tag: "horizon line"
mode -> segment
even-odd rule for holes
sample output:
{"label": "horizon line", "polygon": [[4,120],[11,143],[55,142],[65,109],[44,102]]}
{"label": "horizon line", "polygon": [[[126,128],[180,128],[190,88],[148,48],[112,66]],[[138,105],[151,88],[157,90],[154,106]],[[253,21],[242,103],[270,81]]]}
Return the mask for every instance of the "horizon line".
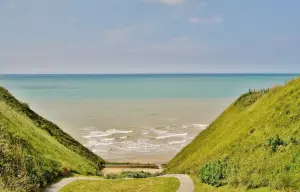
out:
{"label": "horizon line", "polygon": [[300,73],[295,73],[289,72],[291,73],[281,73],[269,72],[265,72],[253,73],[255,72],[247,73],[239,73],[235,72],[231,73],[220,73],[216,72],[218,73],[0,73],[0,75],[300,75]]}

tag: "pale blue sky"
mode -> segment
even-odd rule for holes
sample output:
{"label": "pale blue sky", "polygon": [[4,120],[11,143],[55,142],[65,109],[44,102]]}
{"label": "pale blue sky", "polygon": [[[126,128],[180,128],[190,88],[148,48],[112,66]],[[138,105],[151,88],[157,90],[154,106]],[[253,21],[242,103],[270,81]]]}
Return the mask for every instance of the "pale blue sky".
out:
{"label": "pale blue sky", "polygon": [[192,0],[52,0],[0,0],[0,73],[226,73],[279,72],[300,72],[300,0],[285,1],[281,0],[212,0],[206,1]]}

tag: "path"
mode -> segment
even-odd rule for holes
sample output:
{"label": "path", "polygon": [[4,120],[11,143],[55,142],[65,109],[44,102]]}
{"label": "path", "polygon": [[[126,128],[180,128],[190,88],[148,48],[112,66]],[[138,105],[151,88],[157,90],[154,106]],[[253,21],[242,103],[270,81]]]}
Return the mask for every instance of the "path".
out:
{"label": "path", "polygon": [[[193,192],[194,190],[194,186],[193,182],[189,176],[188,175],[176,174],[172,174],[174,175],[169,175],[159,176],[162,177],[173,177],[177,178],[180,182],[180,186],[177,192]],[[85,177],[75,177],[73,178],[67,178],[63,179],[57,183],[54,184],[49,187],[44,191],[46,192],[57,192],[65,186],[75,181],[80,180],[104,180],[99,178]]]}
{"label": "path", "polygon": [[188,175],[180,174],[172,174],[168,175],[164,175],[160,177],[173,177],[177,178],[180,182],[180,186],[177,191],[178,192],[192,192],[196,189],[194,189],[194,185],[193,181]]}

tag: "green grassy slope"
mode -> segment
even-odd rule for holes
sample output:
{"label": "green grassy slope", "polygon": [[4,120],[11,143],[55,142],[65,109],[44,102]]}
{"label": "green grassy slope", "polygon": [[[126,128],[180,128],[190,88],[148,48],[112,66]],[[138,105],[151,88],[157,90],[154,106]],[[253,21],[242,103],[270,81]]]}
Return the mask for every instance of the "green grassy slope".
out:
{"label": "green grassy slope", "polygon": [[52,182],[56,179],[63,176],[67,176],[71,173],[76,173],[86,175],[96,175],[99,171],[99,163],[104,161],[98,157],[52,123],[46,120],[35,113],[25,104],[19,102],[3,88],[0,87],[0,191],[6,188],[19,191],[36,191]]}
{"label": "green grassy slope", "polygon": [[208,163],[219,161],[226,162],[226,172],[222,182],[232,187],[243,187],[250,188],[269,187],[282,190],[300,190],[300,84],[300,77],[281,87],[274,87],[268,91],[250,92],[243,95],[216,119],[206,130],[201,133],[173,159],[166,166],[165,172],[170,173],[185,173],[198,174],[199,169]]}

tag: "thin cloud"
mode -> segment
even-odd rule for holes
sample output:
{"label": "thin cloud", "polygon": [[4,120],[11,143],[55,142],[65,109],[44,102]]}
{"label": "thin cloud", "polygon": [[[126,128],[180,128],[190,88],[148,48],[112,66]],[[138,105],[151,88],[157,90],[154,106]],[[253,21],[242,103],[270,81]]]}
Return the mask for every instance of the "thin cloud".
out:
{"label": "thin cloud", "polygon": [[170,5],[176,5],[181,4],[187,1],[188,0],[143,0],[147,2],[158,3]]}
{"label": "thin cloud", "polygon": [[201,18],[193,17],[189,19],[189,22],[193,24],[215,24],[223,22],[223,18],[220,16],[212,16],[214,17],[205,18]]}

